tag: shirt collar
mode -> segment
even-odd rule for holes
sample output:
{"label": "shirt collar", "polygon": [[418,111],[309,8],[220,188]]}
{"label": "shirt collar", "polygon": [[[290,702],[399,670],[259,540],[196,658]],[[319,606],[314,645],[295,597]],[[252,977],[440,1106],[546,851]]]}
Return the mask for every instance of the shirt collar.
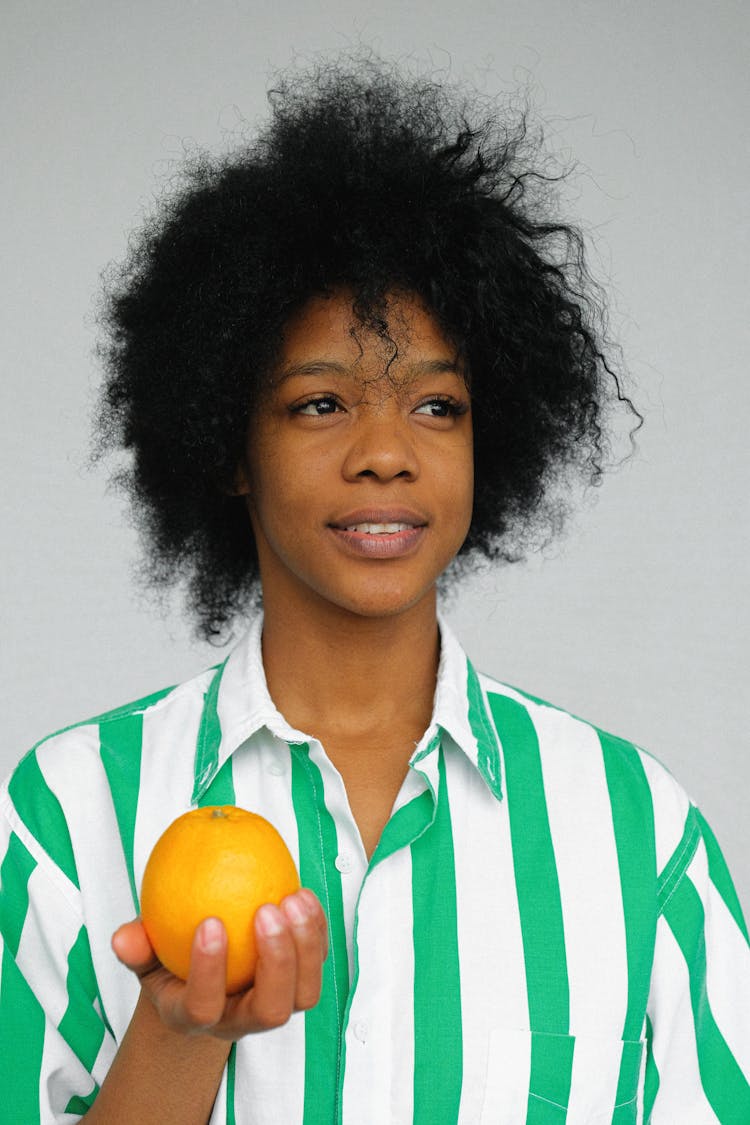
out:
{"label": "shirt collar", "polygon": [[[268,691],[261,652],[262,614],[257,614],[247,632],[223,663],[214,669],[205,694],[203,712],[196,745],[193,802],[197,803],[228,758],[257,731],[264,727],[277,737],[291,744],[309,742],[311,737],[290,726],[274,705]],[[435,748],[441,731],[447,733],[478,771],[495,797],[502,799],[500,748],[479,678],[457,639],[443,618],[439,617],[441,651],[431,724],[414,752],[413,763],[427,757]]]}

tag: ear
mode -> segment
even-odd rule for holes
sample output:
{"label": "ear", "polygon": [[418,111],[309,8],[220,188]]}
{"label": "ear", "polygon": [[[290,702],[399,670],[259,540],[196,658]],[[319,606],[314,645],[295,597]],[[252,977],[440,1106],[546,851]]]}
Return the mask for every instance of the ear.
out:
{"label": "ear", "polygon": [[227,494],[231,496],[246,496],[250,494],[251,490],[248,471],[243,461],[241,461],[236,468],[231,487],[227,490]]}

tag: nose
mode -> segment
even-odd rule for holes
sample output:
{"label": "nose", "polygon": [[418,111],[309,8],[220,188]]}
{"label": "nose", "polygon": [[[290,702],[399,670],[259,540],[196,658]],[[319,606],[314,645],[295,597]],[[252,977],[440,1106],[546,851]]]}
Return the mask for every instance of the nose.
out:
{"label": "nose", "polygon": [[358,421],[342,467],[344,478],[352,482],[365,477],[385,482],[398,478],[413,480],[418,476],[418,461],[407,423],[401,416],[399,411],[381,409],[369,411]]}

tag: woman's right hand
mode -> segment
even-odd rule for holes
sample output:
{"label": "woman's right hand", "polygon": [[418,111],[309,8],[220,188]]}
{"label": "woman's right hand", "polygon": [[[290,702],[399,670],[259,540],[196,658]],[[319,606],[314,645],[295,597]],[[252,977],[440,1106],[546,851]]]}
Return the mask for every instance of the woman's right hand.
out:
{"label": "woman's right hand", "polygon": [[226,996],[226,933],[219,919],[205,919],[195,932],[187,982],[175,977],[159,962],[139,918],[123,925],[113,934],[112,945],[117,958],[139,977],[142,988],[167,1028],[186,1035],[206,1034],[228,1041],[285,1024],[294,1012],[314,1007],[320,996],[323,963],[328,953],[326,917],[315,894],[304,888],[283,900],[279,907],[267,903],[257,911],[254,922],[258,959],[254,981],[246,991]]}

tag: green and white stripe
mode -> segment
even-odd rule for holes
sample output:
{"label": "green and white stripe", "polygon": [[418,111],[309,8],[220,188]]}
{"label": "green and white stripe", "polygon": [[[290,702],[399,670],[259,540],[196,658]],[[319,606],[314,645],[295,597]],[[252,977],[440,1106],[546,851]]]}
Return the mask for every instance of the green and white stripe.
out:
{"label": "green and white stripe", "polygon": [[0,792],[0,1079],[9,1123],[76,1122],[92,1103],[124,1034],[137,998],[137,983],[110,953],[110,935],[136,908],[144,865],[155,840],[171,820],[195,804],[234,802],[262,813],[278,827],[328,914],[331,942],[321,1003],[273,1032],[246,1038],[233,1050],[211,1119],[213,1125],[402,1125],[556,1125],[750,1121],[750,952],[745,924],[716,840],[702,817],[664,768],[633,745],[475,672],[445,626],[435,711],[374,856],[367,862],[340,777],[317,741],[289,727],[269,699],[260,661],[260,621],[224,664],[183,685],[51,737],[27,756]]}

